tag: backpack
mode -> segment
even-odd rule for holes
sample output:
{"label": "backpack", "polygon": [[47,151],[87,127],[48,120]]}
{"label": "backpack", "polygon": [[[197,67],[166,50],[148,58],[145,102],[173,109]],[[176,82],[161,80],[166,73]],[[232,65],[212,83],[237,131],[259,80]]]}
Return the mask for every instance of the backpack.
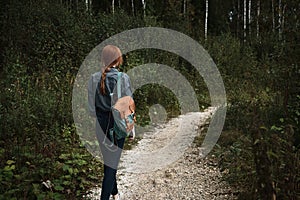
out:
{"label": "backpack", "polygon": [[114,105],[112,105],[112,112],[114,119],[114,125],[113,130],[117,139],[119,139],[124,138],[129,136],[132,131],[134,135],[134,124],[136,120],[135,113],[135,103],[131,96],[127,96],[121,97],[121,80],[122,72],[118,72],[117,85],[117,99]]}

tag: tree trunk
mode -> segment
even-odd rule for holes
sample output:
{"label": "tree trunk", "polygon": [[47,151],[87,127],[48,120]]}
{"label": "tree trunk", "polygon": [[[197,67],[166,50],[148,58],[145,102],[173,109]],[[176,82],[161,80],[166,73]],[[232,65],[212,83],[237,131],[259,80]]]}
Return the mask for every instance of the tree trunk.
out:
{"label": "tree trunk", "polygon": [[240,8],[240,0],[238,0],[237,11],[237,22],[236,29],[238,38],[240,38],[240,21],[241,17],[240,10],[241,6]]}
{"label": "tree trunk", "polygon": [[252,4],[251,6],[252,2],[253,1],[249,0],[248,5],[248,22],[249,36],[251,36],[251,8]]}
{"label": "tree trunk", "polygon": [[187,0],[183,0],[183,14],[185,17],[186,13],[187,1]]}
{"label": "tree trunk", "polygon": [[279,30],[278,28],[279,40],[283,39],[282,38],[282,0],[279,0],[278,5],[278,22]]}
{"label": "tree trunk", "polygon": [[132,11],[132,15],[135,16],[135,11],[134,4],[134,0],[131,0],[131,5]]}
{"label": "tree trunk", "polygon": [[244,23],[243,28],[243,35],[244,43],[246,41],[247,33],[246,34],[247,24],[247,0],[244,0],[244,8],[243,21],[243,25]]}
{"label": "tree trunk", "polygon": [[283,39],[283,33],[285,22],[285,16],[286,4],[284,4],[283,5],[282,0],[279,0],[278,11],[279,15],[278,16],[278,24],[279,28],[278,32],[279,36],[279,40],[282,41]]}
{"label": "tree trunk", "polygon": [[208,0],[206,0],[206,4],[205,19],[205,40],[207,40],[208,25],[208,9],[209,11],[208,7],[209,9],[208,5],[209,6],[208,2],[209,4]]}
{"label": "tree trunk", "polygon": [[260,33],[260,26],[259,22],[260,18],[260,14],[261,10],[259,9],[261,9],[260,4],[260,0],[258,0],[257,3],[257,14],[256,27],[256,31],[257,39],[259,37]]}
{"label": "tree trunk", "polygon": [[146,4],[145,0],[141,0],[143,9],[143,15],[145,18],[146,14]]}
{"label": "tree trunk", "polygon": [[275,32],[275,13],[274,0],[271,1],[272,16],[272,30],[274,34]]}
{"label": "tree trunk", "polygon": [[86,10],[88,13],[90,9],[89,6],[89,0],[85,0]]}
{"label": "tree trunk", "polygon": [[115,6],[115,2],[116,1],[112,0],[112,12],[114,15]]}
{"label": "tree trunk", "polygon": [[282,12],[282,17],[281,32],[281,41],[282,39],[284,43],[285,41],[285,39],[283,33],[284,35],[283,31],[284,33],[285,21],[285,16],[286,6],[288,5],[284,4]]}

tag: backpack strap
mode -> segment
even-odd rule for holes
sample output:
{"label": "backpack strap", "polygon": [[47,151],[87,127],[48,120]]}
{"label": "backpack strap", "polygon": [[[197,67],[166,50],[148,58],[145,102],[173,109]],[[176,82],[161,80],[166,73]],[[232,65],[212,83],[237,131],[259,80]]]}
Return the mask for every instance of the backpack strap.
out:
{"label": "backpack strap", "polygon": [[118,72],[117,85],[117,93],[118,99],[121,98],[121,80],[122,72]]}
{"label": "backpack strap", "polygon": [[[117,93],[118,99],[121,98],[121,80],[122,72],[118,72],[117,77]],[[105,82],[107,88],[110,96],[113,96],[113,93],[110,88],[108,83],[108,79],[106,79]]]}
{"label": "backpack strap", "polygon": [[110,88],[108,83],[108,79],[106,77],[105,83],[108,90],[110,96],[113,96],[113,93]]}

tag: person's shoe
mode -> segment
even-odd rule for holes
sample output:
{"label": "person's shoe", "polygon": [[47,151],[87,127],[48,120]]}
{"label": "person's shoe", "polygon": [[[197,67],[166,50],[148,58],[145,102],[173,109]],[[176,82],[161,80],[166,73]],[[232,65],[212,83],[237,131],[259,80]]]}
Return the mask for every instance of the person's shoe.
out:
{"label": "person's shoe", "polygon": [[114,195],[113,196],[113,200],[121,200],[121,196],[119,192],[118,194]]}

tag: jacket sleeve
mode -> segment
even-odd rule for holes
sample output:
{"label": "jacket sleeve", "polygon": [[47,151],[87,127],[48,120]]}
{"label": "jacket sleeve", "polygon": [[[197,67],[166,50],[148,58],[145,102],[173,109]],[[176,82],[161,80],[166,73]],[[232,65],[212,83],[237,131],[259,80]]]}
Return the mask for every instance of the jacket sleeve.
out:
{"label": "jacket sleeve", "polygon": [[133,96],[131,84],[129,76],[127,74],[123,73],[122,80],[122,87],[121,92],[122,90],[122,96],[131,96],[133,99]]}
{"label": "jacket sleeve", "polygon": [[95,117],[96,117],[95,104],[95,94],[96,92],[95,77],[96,76],[92,75],[89,80],[88,85],[88,108],[90,116]]}

